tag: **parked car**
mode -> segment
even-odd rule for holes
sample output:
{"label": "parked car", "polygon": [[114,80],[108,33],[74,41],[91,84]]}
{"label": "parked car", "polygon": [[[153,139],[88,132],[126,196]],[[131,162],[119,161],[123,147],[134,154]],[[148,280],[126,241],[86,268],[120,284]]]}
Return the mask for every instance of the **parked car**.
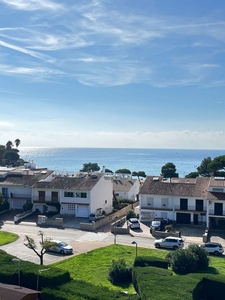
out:
{"label": "parked car", "polygon": [[127,225],[132,229],[140,229],[140,223],[138,219],[136,218],[131,218],[127,221]]}
{"label": "parked car", "polygon": [[154,232],[152,231],[154,230],[159,231],[163,231],[165,229],[166,221],[162,218],[156,218],[151,222],[150,229],[150,233]]}
{"label": "parked car", "polygon": [[51,240],[51,242],[55,243],[55,245],[51,246],[49,250],[47,251],[59,253],[62,254],[72,254],[73,252],[73,248],[69,245],[66,243],[62,241],[55,240]]}
{"label": "parked car", "polygon": [[202,248],[206,250],[209,254],[220,255],[224,252],[223,246],[219,243],[208,242],[199,246],[203,247]]}
{"label": "parked car", "polygon": [[89,220],[90,222],[99,220],[100,219],[105,217],[105,215],[101,214],[95,214],[93,213],[89,215]]}
{"label": "parked car", "polygon": [[184,242],[182,238],[174,237],[167,237],[163,239],[159,239],[155,240],[154,244],[156,248],[166,248],[176,250],[184,247]]}

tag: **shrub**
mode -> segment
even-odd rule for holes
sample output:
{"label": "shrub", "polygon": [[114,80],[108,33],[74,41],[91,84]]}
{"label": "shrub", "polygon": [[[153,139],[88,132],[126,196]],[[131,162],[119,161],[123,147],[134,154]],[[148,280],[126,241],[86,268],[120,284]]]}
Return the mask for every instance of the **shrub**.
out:
{"label": "shrub", "polygon": [[120,259],[118,260],[113,260],[112,263],[111,267],[109,270],[109,275],[108,273],[109,279],[113,284],[119,284],[125,282],[132,282],[132,268],[127,266],[125,261],[124,259]]}
{"label": "shrub", "polygon": [[173,225],[166,225],[165,228],[166,231],[169,232],[175,232],[175,227],[174,229]]}
{"label": "shrub", "polygon": [[127,220],[131,218],[135,218],[136,216],[136,215],[135,211],[131,209],[132,210],[127,211],[126,218],[127,216]]}
{"label": "shrub", "polygon": [[33,204],[34,203],[28,202],[24,204],[23,207],[23,211],[28,211],[32,210]]}
{"label": "shrub", "polygon": [[139,267],[153,266],[161,268],[163,268],[167,269],[168,267],[168,262],[164,259],[152,256],[139,256],[135,259],[134,266],[135,267],[141,266]]}
{"label": "shrub", "polygon": [[194,253],[187,249],[179,249],[175,251],[174,251],[170,259],[170,265],[172,269],[175,273],[182,274],[187,274],[191,272],[196,272],[197,268],[197,258]]}
{"label": "shrub", "polygon": [[204,270],[208,268],[209,262],[208,252],[204,249],[203,248],[198,246],[199,245],[192,244],[190,245],[189,245],[187,249],[193,253],[197,258],[197,269],[200,270]]}

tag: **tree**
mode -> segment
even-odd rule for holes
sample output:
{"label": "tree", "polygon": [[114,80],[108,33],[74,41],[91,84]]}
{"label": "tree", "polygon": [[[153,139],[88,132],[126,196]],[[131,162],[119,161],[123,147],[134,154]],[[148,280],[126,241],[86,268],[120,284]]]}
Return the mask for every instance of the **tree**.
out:
{"label": "tree", "polygon": [[18,153],[12,150],[8,150],[10,151],[6,151],[6,153],[4,155],[4,159],[6,159],[10,161],[16,161],[20,158],[19,157]]}
{"label": "tree", "polygon": [[12,149],[13,145],[14,144],[10,141],[9,140],[6,144],[6,150],[8,151]]}
{"label": "tree", "polygon": [[26,235],[25,238],[24,245],[28,248],[34,251],[40,259],[40,265],[43,265],[43,259],[44,255],[50,248],[51,247],[56,245],[56,243],[51,241],[51,239],[45,238],[44,240],[43,235],[44,235],[43,232],[39,231],[39,235],[41,236],[41,241],[40,243],[41,249],[39,254],[38,249],[37,251],[38,246],[34,240],[34,239]]}
{"label": "tree", "polygon": [[199,177],[199,176],[198,172],[192,172],[188,174],[184,177],[187,178],[194,178]]}
{"label": "tree", "polygon": [[169,178],[171,179],[173,177],[179,177],[179,175],[180,174],[176,173],[176,166],[171,162],[169,162],[163,166],[161,170],[161,175],[165,178]]}
{"label": "tree", "polygon": [[131,174],[131,171],[127,169],[119,169],[116,171],[114,172],[116,173],[119,174],[117,173],[122,174]]}
{"label": "tree", "polygon": [[225,170],[225,155],[221,156],[219,156],[214,158],[208,165],[209,170],[210,168],[211,174],[214,174],[214,176],[217,176],[220,171],[224,172]]}
{"label": "tree", "polygon": [[91,162],[83,164],[83,169],[79,170],[82,172],[99,171],[100,169],[100,168],[97,163],[92,163]]}
{"label": "tree", "polygon": [[132,176],[138,177],[138,180],[140,177],[145,178],[146,178],[146,175],[144,171],[137,171],[139,172],[134,171],[133,173],[132,171]]}
{"label": "tree", "polygon": [[196,168],[198,169],[197,170],[200,176],[206,177],[210,177],[211,175],[211,171],[209,167],[209,165],[212,161],[211,157],[206,157],[208,158],[204,158],[202,161],[200,166]]}
{"label": "tree", "polygon": [[16,139],[15,142],[16,147],[18,148],[18,146],[19,146],[21,141],[19,140],[21,139]]}
{"label": "tree", "polygon": [[113,171],[109,169],[106,168],[105,171],[105,173],[109,173],[113,174]]}

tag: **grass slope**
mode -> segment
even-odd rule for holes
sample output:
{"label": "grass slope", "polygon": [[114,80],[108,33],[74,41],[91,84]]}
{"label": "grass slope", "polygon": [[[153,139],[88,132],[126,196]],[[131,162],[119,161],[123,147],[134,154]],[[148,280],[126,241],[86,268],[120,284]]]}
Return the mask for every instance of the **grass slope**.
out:
{"label": "grass slope", "polygon": [[0,246],[10,243],[11,243],[17,240],[20,237],[16,234],[15,234],[3,231],[0,231]]}

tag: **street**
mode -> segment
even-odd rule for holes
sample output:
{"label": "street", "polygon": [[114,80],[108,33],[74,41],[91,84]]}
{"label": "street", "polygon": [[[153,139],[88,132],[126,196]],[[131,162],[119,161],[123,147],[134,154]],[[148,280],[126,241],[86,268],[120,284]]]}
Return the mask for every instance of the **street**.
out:
{"label": "street", "polygon": [[[24,244],[24,240],[26,235],[33,238],[38,246],[41,240],[40,231],[44,234],[44,238],[48,238],[60,240],[66,242],[74,248],[74,256],[98,248],[117,243],[117,244],[132,245],[133,240],[137,243],[138,247],[150,248],[154,248],[154,238],[149,233],[149,228],[142,225],[142,231],[131,231],[129,235],[114,235],[110,232],[88,232],[70,228],[65,228],[61,229],[57,228],[47,228],[39,227],[34,224],[20,224],[18,225],[5,223],[2,227],[2,231],[12,232],[18,234],[19,238],[16,242],[1,246],[0,248],[10,254],[13,255],[22,260],[29,261],[38,264],[40,263],[39,258],[32,250],[27,248]],[[44,264],[47,265],[69,257],[67,256],[50,253],[46,253],[44,256]],[[195,240],[186,240],[185,245],[186,247],[191,243],[199,243],[197,239]]]}

